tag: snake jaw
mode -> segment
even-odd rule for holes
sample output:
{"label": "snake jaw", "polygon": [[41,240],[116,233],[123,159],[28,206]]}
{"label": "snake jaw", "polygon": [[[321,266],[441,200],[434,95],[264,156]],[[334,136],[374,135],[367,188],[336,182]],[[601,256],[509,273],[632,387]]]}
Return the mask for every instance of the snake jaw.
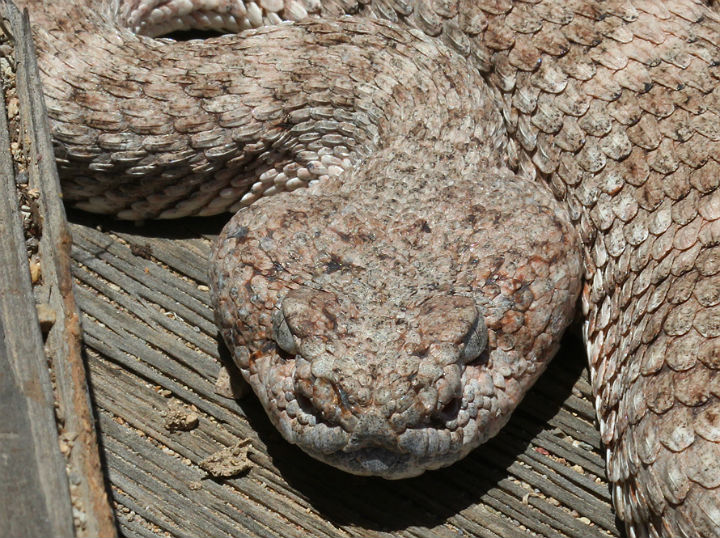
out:
{"label": "snake jaw", "polygon": [[[514,377],[539,374],[542,370],[522,371],[511,365],[525,362],[489,345],[491,334],[484,319],[485,308],[466,296],[431,295],[401,315],[401,337],[395,342],[376,342],[373,353],[355,354],[337,336],[363,333],[362,325],[369,322],[359,314],[363,309],[349,303],[346,297],[304,286],[287,291],[272,315],[272,341],[266,341],[262,353],[238,352],[244,360],[238,364],[254,386],[268,387],[260,397],[275,425],[288,441],[297,445],[313,457],[353,474],[381,476],[388,479],[406,478],[453,463],[495,434],[506,422],[523,391]],[[396,387],[390,392],[384,389],[385,385]],[[341,373],[352,369],[348,376]]]}
{"label": "snake jaw", "polygon": [[[331,293],[302,286],[288,292],[272,314],[272,334],[275,344],[267,346],[264,354],[250,361],[247,352],[239,352],[245,359],[237,366],[268,377],[257,381],[266,386],[276,386],[282,382],[271,379],[284,368],[284,375],[292,378],[293,390],[261,399],[285,437],[318,459],[355,474],[378,475],[393,479],[417,475],[426,469],[447,465],[465,455],[476,443],[476,432],[487,428],[473,425],[466,429],[472,435],[464,435],[459,423],[466,425],[477,417],[468,415],[469,404],[463,379],[468,369],[477,369],[484,361],[477,360],[480,355],[487,359],[488,332],[479,306],[469,297],[433,295],[401,316],[405,324],[396,354],[408,356],[407,361],[420,362],[418,367],[405,372],[405,384],[390,395],[380,387],[379,377],[386,379],[396,373],[393,366],[379,375],[383,364],[402,365],[407,360],[390,360],[378,348],[373,356],[354,356],[351,361],[359,367],[348,380],[340,374],[342,361],[347,368],[348,357],[334,358],[331,352],[347,351],[336,336],[352,331],[360,316],[358,310]],[[451,311],[455,322],[448,319],[434,325],[431,321]],[[452,439],[446,434],[449,425],[454,432]],[[368,383],[356,383],[363,376]]]}
{"label": "snake jaw", "polygon": [[[297,445],[313,457],[340,469],[357,475],[378,476],[388,479],[401,479],[419,475],[425,471],[447,466],[464,457],[474,448],[496,434],[508,420],[516,398],[517,383],[507,378],[504,392],[493,385],[492,376],[484,366],[469,366],[463,372],[463,391],[455,412],[441,420],[437,414],[431,421],[413,406],[409,407],[405,417],[408,422],[415,422],[414,427],[397,428],[396,415],[387,419],[371,412],[363,412],[360,419],[356,417],[352,428],[347,428],[343,421],[333,424],[325,420],[307,401],[301,403],[302,395],[295,394],[297,400],[284,404],[287,410],[279,410],[277,399],[271,401],[270,415],[287,440]],[[543,370],[538,367],[531,377],[537,377]],[[492,390],[494,394],[488,398],[488,390]],[[409,421],[409,414],[415,419]]]}

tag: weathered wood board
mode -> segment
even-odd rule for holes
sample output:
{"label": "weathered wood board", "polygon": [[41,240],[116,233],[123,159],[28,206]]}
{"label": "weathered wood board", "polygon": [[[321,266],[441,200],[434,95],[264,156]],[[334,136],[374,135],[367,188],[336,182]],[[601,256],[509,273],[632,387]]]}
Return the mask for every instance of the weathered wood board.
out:
{"label": "weathered wood board", "polygon": [[[0,402],[4,418],[0,432],[0,536],[115,536],[116,530],[105,487],[81,350],[79,315],[74,301],[69,252],[70,240],[56,172],[28,18],[20,13],[10,1],[3,0],[0,5],[4,36],[2,69],[3,93],[0,111],[0,176],[3,180],[0,207],[0,386]],[[30,272],[29,256],[33,257],[33,279]]]}

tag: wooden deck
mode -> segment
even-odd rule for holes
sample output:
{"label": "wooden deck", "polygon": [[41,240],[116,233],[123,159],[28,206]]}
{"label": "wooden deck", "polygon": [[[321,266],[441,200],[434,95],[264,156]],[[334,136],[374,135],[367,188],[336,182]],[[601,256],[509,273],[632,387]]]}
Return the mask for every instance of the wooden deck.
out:
{"label": "wooden deck", "polygon": [[[253,395],[238,401],[215,394],[215,382],[222,364],[232,371],[223,354],[208,302],[206,271],[212,239],[224,219],[154,223],[144,228],[78,215],[72,228],[77,301],[83,313],[83,329],[92,392],[120,530],[123,535],[356,536],[497,536],[544,535],[591,536],[616,535],[618,530],[604,477],[603,460],[580,343],[572,338],[531,393],[501,435],[454,466],[413,479],[394,482],[350,476],[315,461],[287,443],[277,434]],[[211,479],[197,466],[202,459],[243,439],[251,440],[251,469],[240,477],[223,480]],[[200,417],[197,427],[189,431],[169,431],[164,423],[176,400]]]}
{"label": "wooden deck", "polygon": [[[55,179],[46,138],[32,135],[38,156],[30,171],[41,185],[39,206],[51,208],[53,227],[61,235],[40,250],[46,282],[55,286],[36,292],[36,302],[48,301],[57,318],[45,336],[45,355],[58,349],[72,352],[45,356],[35,349],[43,400],[14,377],[0,376],[0,399],[6,412],[6,427],[0,434],[0,456],[15,455],[14,464],[1,466],[0,536],[27,534],[110,536],[116,530],[107,509],[103,477],[111,498],[117,530],[123,536],[527,536],[616,536],[620,533],[611,505],[582,348],[572,337],[500,435],[453,466],[412,479],[393,482],[350,476],[313,460],[281,438],[252,394],[238,401],[228,396],[230,388],[216,383],[221,367],[237,376],[218,337],[209,303],[206,276],[210,246],[226,218],[154,223],[141,227],[71,212],[73,286],[69,284],[64,214],[52,186]],[[232,478],[212,478],[199,464],[206,458],[241,441],[249,442],[248,468]],[[34,336],[15,340],[43,344],[39,321],[33,311],[26,315],[9,303],[3,303],[0,325],[6,336],[20,321],[35,328]],[[7,271],[16,268],[27,277],[26,258],[2,258],[0,281],[5,295],[21,290]],[[0,143],[0,152],[6,161],[3,181],[14,188],[15,176],[7,171],[9,150]],[[0,352],[5,371],[17,371],[17,358]],[[82,343],[84,362],[72,354],[73,343]],[[20,109],[42,114],[42,106],[20,103]],[[74,301],[80,307],[82,331],[77,327]],[[2,239],[12,238],[2,227]]]}

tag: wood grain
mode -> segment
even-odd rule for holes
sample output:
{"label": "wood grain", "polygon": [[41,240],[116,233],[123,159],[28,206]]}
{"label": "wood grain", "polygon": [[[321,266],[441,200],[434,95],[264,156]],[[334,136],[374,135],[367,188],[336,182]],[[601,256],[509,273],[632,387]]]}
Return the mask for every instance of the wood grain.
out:
{"label": "wood grain", "polygon": [[[0,534],[4,536],[17,535],[73,536],[73,526],[69,487],[57,441],[57,433],[53,411],[53,392],[33,296],[15,182],[15,167],[10,149],[11,140],[4,97],[0,109],[0,174],[3,178],[0,200],[0,338],[0,400],[4,414],[1,433],[0,482]],[[19,27],[14,24],[13,29],[17,47],[21,48],[27,35],[18,34]]]}

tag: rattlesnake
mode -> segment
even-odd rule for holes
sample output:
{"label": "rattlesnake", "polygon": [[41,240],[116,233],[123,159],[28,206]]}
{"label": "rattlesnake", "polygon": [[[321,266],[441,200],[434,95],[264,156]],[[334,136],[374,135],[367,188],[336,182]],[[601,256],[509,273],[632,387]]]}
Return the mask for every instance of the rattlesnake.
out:
{"label": "rattlesnake", "polygon": [[[497,432],[554,352],[580,298],[592,380],[615,506],[630,535],[716,535],[720,530],[720,50],[720,20],[713,7],[696,0],[352,0],[168,1],[67,3],[26,0],[31,13],[65,200],[80,208],[132,220],[214,214],[242,208],[221,234],[212,275],[218,323],[237,363],[283,436],[314,456],[352,472],[400,478],[451,463]],[[243,34],[179,42],[139,36],[216,23]]]}

